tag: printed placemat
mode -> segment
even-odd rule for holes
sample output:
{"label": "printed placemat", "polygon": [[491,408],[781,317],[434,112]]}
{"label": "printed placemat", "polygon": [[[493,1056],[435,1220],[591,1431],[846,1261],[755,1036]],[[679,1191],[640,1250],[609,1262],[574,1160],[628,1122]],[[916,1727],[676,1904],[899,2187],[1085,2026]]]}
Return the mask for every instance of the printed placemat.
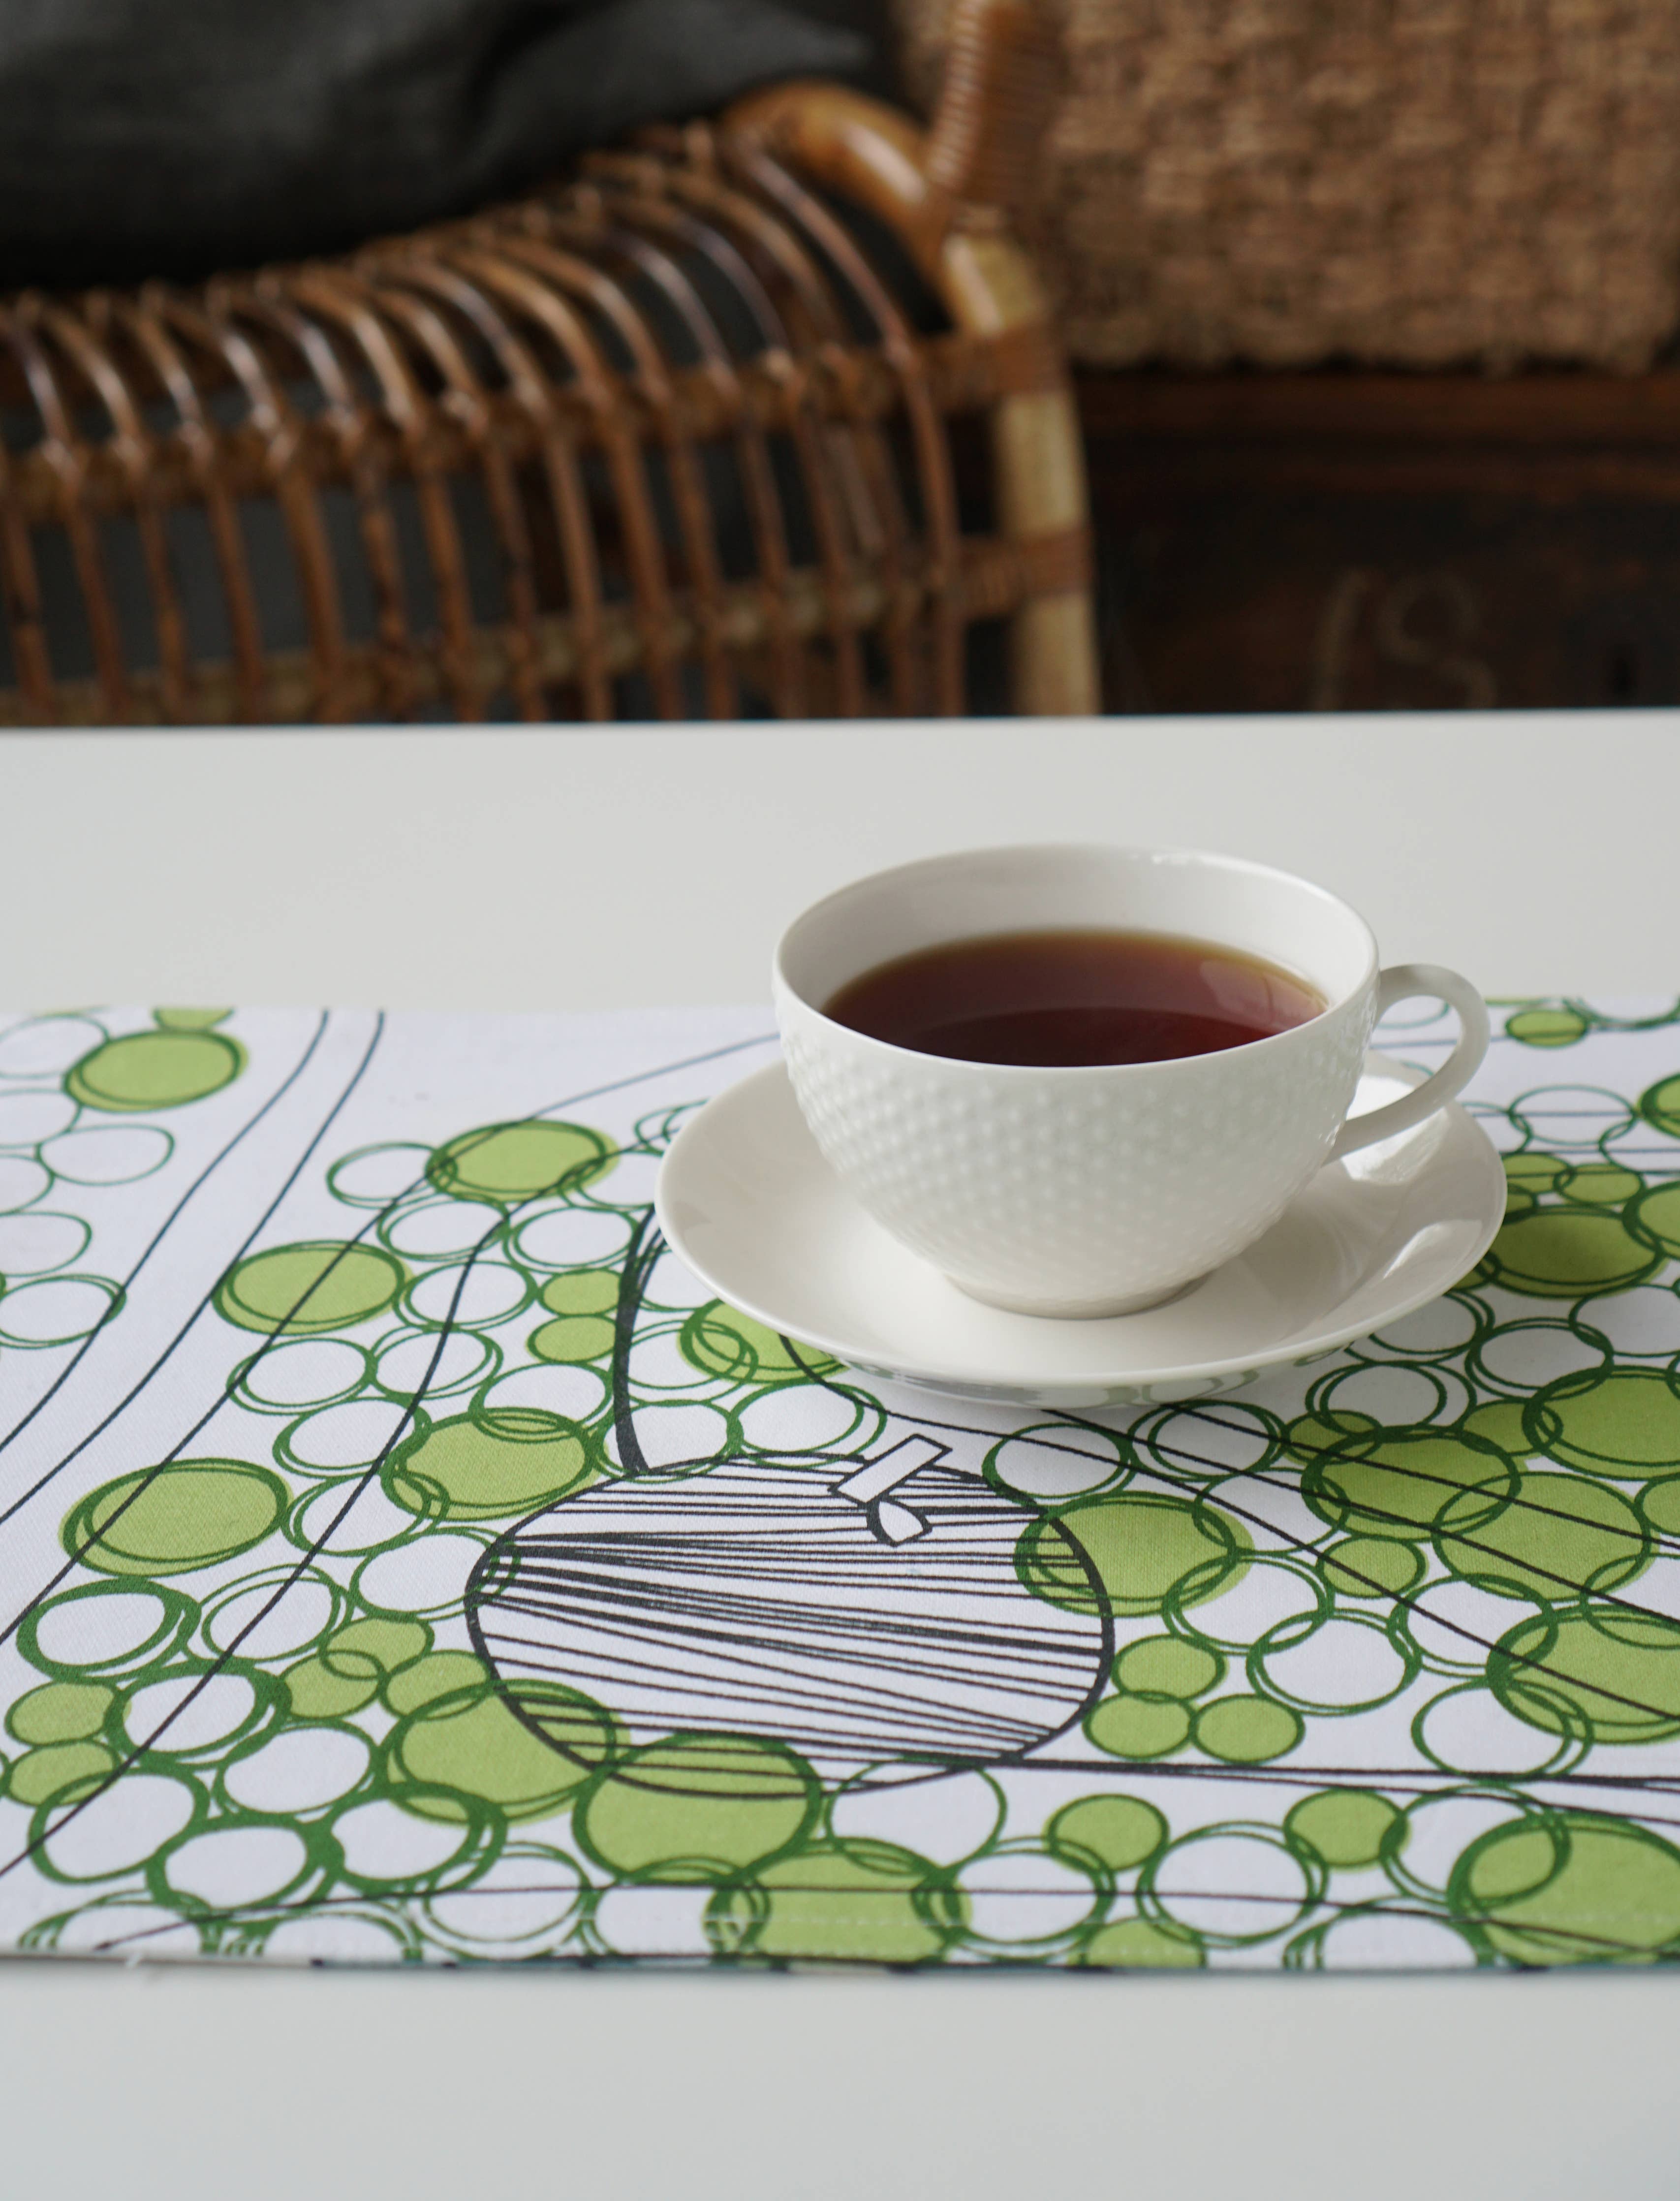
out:
{"label": "printed placemat", "polygon": [[[1508,1159],[1509,1218],[1481,1268],[1396,1331],[1226,1397],[1088,1416],[957,1406],[858,1380],[708,1297],[662,1245],[650,1206],[659,1157],[687,1112],[775,1050],[762,1011],[508,1018],[284,1012],[102,1012],[0,1020],[0,1945],[27,1952],[364,1961],[1416,1968],[1664,1960],[1680,1946],[1680,1010],[1548,1001],[1508,1009],[1471,1103]],[[1384,1029],[1389,1049],[1426,1064],[1449,1040],[1443,1017]]]}

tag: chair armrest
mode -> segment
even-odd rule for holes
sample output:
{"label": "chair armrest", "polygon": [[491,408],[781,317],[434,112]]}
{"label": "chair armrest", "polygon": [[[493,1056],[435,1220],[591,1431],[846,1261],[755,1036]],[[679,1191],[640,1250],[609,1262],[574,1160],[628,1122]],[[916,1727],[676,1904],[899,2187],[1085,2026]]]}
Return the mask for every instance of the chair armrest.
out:
{"label": "chair armrest", "polygon": [[1080,423],[1051,302],[1010,218],[1027,202],[1035,150],[1050,113],[1060,67],[1054,31],[1033,0],[962,0],[954,19],[944,85],[930,129],[869,97],[830,84],[792,83],[748,97],[728,111],[724,127],[755,142],[822,186],[853,200],[890,230],[909,252],[961,333],[989,348],[994,391],[992,427],[1001,531],[1039,582],[1011,619],[1014,707],[1026,715],[1086,714],[1100,708],[1086,476]]}

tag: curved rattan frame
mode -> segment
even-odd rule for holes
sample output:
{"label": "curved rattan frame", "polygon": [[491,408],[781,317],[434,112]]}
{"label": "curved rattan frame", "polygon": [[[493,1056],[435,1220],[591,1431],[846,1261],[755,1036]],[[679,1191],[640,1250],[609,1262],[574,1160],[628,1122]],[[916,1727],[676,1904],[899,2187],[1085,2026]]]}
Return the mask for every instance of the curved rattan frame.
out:
{"label": "curved rattan frame", "polygon": [[[977,621],[1008,621],[1012,707],[1042,713],[1097,707],[1084,474],[1070,389],[1043,292],[1006,220],[1049,84],[1042,20],[1028,0],[969,0],[944,104],[929,133],[881,104],[827,85],[789,85],[743,102],[717,125],[649,132],[551,191],[338,259],[172,287],[0,301],[0,586],[11,674],[0,673],[0,725],[656,716],[922,714],[964,708],[967,636]],[[967,414],[988,420],[987,519],[966,522],[951,422]],[[253,535],[260,518],[294,593],[294,636],[276,635]],[[939,299],[949,327],[923,333],[894,253]],[[840,204],[863,208],[893,246],[866,244]]]}

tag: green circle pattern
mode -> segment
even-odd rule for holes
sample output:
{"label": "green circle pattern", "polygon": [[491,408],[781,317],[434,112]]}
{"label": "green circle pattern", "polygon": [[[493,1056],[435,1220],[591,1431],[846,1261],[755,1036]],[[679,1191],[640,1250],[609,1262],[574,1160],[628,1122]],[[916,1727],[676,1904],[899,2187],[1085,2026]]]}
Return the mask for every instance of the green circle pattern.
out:
{"label": "green circle pattern", "polygon": [[[624,1712],[608,1682],[493,1673],[468,1640],[461,1589],[475,1560],[506,1528],[620,1473],[611,1385],[627,1382],[637,1413],[687,1409],[717,1434],[681,1471],[765,1456],[766,1412],[820,1418],[813,1469],[874,1457],[903,1431],[867,1385],[720,1300],[648,1288],[628,1318],[623,1252],[647,1217],[645,1179],[683,1112],[668,1107],[623,1132],[541,1118],[485,1123],[424,1146],[325,1157],[315,1230],[245,1254],[214,1288],[242,1431],[272,1415],[260,1460],[216,1430],[171,1457],[111,1461],[61,1518],[66,1578],[27,1610],[15,1639],[27,1680],[6,1703],[0,1783],[62,1900],[23,1936],[29,1948],[122,1943],[127,1916],[170,1916],[204,1953],[256,1956],[316,1916],[394,1958],[699,1957],[735,1964],[1051,1963],[1105,1969],[1201,1969],[1235,1951],[1314,1967],[1374,1919],[1420,1920],[1487,1965],[1680,1962],[1680,1848],[1635,1784],[1625,1817],[1555,1808],[1540,1772],[1590,1773],[1598,1751],[1622,1771],[1680,1738],[1680,1620],[1665,1592],[1680,1561],[1680,1018],[1632,1024],[1572,1001],[1516,1007],[1503,1027],[1523,1090],[1489,1116],[1507,1153],[1507,1218],[1489,1254],[1428,1330],[1400,1326],[1294,1384],[1092,1419],[1057,1453],[1042,1414],[1033,1439],[1057,1473],[1092,1458],[1103,1487],[1033,1497],[1027,1441],[1004,1481],[1023,1611],[1092,1622],[1112,1644],[1091,1699],[1034,1764],[991,1766],[986,1808],[938,1800],[981,1775],[957,1764],[838,1778],[771,1734],[697,1732]],[[232,1086],[249,1065],[219,1011],[158,1011],[149,1030],[108,1030],[61,1076],[80,1124],[185,1111]],[[159,1817],[147,1854],[92,1875],[53,1834],[118,1781]],[[472,1269],[471,1233],[519,1303],[465,1343],[412,1296],[433,1271]],[[229,1857],[272,1857],[269,1882],[229,1904],[201,1894]],[[623,1924],[664,1907],[690,1922],[670,1952]],[[1624,1100],[1595,1049],[1643,1049]],[[1220,1903],[1246,1873],[1271,1890],[1252,1918]],[[424,1254],[453,1200],[464,1204],[451,1252]],[[553,1219],[573,1216],[588,1255],[567,1265]],[[1430,1813],[1463,1813],[1461,1835],[1420,1839]],[[1481,1764],[1481,1734],[1498,1734],[1504,1771]],[[56,1182],[46,1160],[18,1197]]]}

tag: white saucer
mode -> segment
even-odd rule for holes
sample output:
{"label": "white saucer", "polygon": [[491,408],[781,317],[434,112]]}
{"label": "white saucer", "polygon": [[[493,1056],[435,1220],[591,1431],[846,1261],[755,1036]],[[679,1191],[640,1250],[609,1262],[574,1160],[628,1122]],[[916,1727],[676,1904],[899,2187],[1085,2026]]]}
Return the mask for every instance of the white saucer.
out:
{"label": "white saucer", "polygon": [[[891,1237],[851,1199],[821,1155],[800,1115],[783,1066],[777,1062],[718,1095],[682,1128],[664,1159],[657,1189],[658,1218],[672,1250],[718,1295],[772,1329],[869,1375],[962,1398],[1066,1409],[1171,1401],[1237,1388],[1273,1366],[1308,1362],[1395,1322],[1456,1284],[1486,1251],[1504,1215],[1506,1184],[1499,1157],[1484,1132],[1459,1106],[1449,1106],[1413,1130],[1325,1168],[1256,1245],[1171,1303],[1122,1317],[1066,1321],[1013,1313],[975,1302]],[[1373,1054],[1360,1083],[1355,1113],[1419,1083],[1418,1075]]]}

